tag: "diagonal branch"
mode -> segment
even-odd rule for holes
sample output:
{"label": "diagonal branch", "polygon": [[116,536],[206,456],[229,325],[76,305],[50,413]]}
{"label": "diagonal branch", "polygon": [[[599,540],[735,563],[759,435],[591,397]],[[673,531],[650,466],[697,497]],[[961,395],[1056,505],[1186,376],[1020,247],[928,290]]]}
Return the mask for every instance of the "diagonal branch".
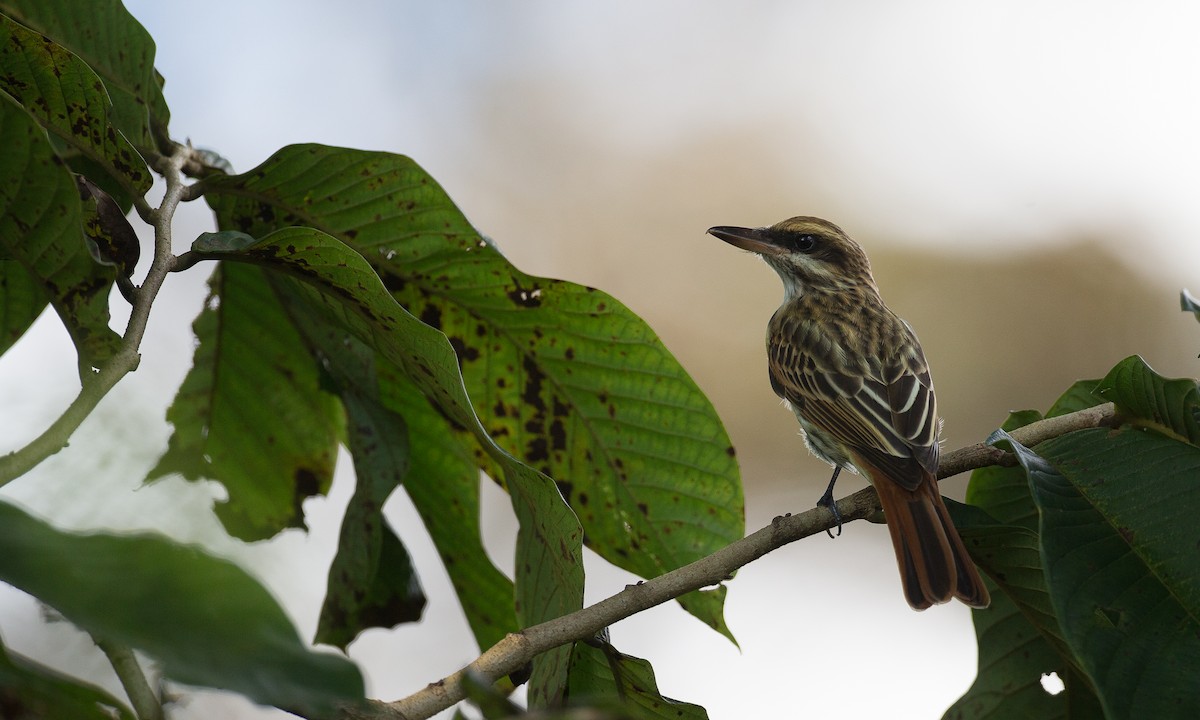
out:
{"label": "diagonal branch", "polygon": [[175,260],[172,250],[171,225],[179,203],[190,198],[189,188],[184,184],[181,169],[191,159],[193,151],[189,146],[177,145],[172,155],[158,158],[154,166],[163,175],[166,185],[165,195],[157,209],[147,209],[143,200],[138,206],[139,213],[146,217],[154,229],[154,257],[146,278],[137,290],[129,321],[118,351],[97,372],[86,381],[75,399],[67,408],[43,433],[23,447],[0,458],[0,487],[24,474],[48,457],[65,448],[71,436],[107,394],[123,377],[136,369],[140,360],[139,347],[144,336],[151,306],[165,278],[172,268]]}
{"label": "diagonal branch", "polygon": [[[343,720],[416,720],[427,718],[465,698],[464,679],[470,675],[490,683],[521,668],[540,653],[571,642],[587,639],[611,624],[695,590],[720,584],[739,568],[787,544],[834,527],[833,515],[826,508],[815,508],[802,513],[775,518],[770,525],[706,557],[655,578],[629,586],[617,594],[573,613],[510,634],[466,667],[404,699],[389,703],[375,702],[365,709],[345,709],[340,716]],[[1112,402],[1066,415],[1039,421],[1009,433],[1027,447],[1076,430],[1114,424],[1116,416]],[[943,455],[939,472],[939,480],[984,466],[1016,464],[1011,454],[981,442]],[[836,504],[844,522],[872,517],[880,511],[877,495],[871,486],[840,499]]]}

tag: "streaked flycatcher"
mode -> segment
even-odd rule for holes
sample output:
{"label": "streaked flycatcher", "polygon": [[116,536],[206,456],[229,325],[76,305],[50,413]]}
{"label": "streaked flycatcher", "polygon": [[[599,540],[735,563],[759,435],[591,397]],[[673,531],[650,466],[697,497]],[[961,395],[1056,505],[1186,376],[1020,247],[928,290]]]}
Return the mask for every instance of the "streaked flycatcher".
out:
{"label": "streaked flycatcher", "polygon": [[971,607],[987,607],[990,597],[948,514],[937,485],[940,426],[930,372],[920,344],[910,326],[888,308],[882,300],[863,249],[833,223],[814,217],[794,217],[767,228],[713,227],[708,232],[732,245],[759,254],[783,280],[784,301],[770,320],[766,336],[770,385],[796,415],[811,453],[833,465],[833,476],[819,504],[830,509],[841,526],[832,495],[837,475],[844,467],[865,475],[876,488],[892,540],[907,602],[918,611],[956,597]]}

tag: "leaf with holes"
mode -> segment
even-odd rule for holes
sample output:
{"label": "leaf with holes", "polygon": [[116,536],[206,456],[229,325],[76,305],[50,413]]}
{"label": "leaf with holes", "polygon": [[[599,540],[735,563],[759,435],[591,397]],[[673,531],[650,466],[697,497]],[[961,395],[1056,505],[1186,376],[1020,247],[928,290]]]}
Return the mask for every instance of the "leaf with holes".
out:
{"label": "leaf with holes", "polygon": [[1193,515],[1196,480],[1200,475],[1200,448],[1151,430],[1127,425],[1115,431],[1105,428],[1082,430],[1041,443],[1036,453],[1012,442],[1039,509],[1042,563],[1053,608],[1068,644],[1095,687],[1107,718],[1192,718],[1200,716],[1200,696],[1195,691],[1195,679],[1200,673],[1200,564],[1195,563],[1195,548],[1200,546],[1200,528]]}
{"label": "leaf with holes", "polygon": [[174,427],[167,451],[147,477],[151,481],[176,472],[190,480],[211,479],[221,482],[229,493],[229,500],[215,509],[229,533],[244,540],[265,539],[288,527],[304,527],[302,505],[305,498],[325,492],[330,486],[343,416],[335,398],[321,390],[317,366],[258,268],[235,266],[220,269],[210,281],[210,298],[193,325],[198,342],[192,366],[166,416]]}
{"label": "leaf with holes", "polygon": [[[743,496],[730,442],[710,403],[643,321],[604,292],[566,282],[533,277],[520,272],[475,231],[433,179],[407,157],[305,144],[285,148],[250,173],[206,180],[206,198],[216,211],[222,228],[259,235],[289,225],[309,225],[345,241],[368,259],[395,298],[413,314],[447,334],[456,351],[469,395],[489,434],[509,452],[557,479],[561,491],[586,528],[589,545],[609,561],[645,577],[653,577],[704,556],[743,536]],[[721,592],[687,594],[679,601],[702,620],[728,634],[721,616]]]}
{"label": "leaf with holes", "polygon": [[[583,606],[582,530],[549,478],[518,461],[493,442],[477,418],[466,394],[453,350],[445,336],[411,316],[387,292],[376,273],[361,256],[335,238],[312,228],[292,227],[269,234],[247,247],[232,246],[219,237],[203,237],[193,243],[192,252],[204,258],[255,264],[303,281],[307,305],[314,315],[356,337],[407,377],[450,422],[466,430],[489,452],[491,459],[503,468],[520,528],[517,540],[516,604],[518,621],[527,626],[567,614]],[[532,702],[553,703],[565,687],[568,656],[551,651],[535,658],[529,693]]]}

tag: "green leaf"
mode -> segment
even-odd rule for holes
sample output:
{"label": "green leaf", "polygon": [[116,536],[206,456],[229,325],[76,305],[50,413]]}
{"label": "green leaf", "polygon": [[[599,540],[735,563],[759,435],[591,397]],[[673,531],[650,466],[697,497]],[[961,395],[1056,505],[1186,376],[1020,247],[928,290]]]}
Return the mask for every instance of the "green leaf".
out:
{"label": "green leaf", "polygon": [[153,148],[152,124],[164,138],[170,115],[162,91],[162,78],[154,68],[155,44],[148,32],[125,8],[120,0],[91,0],[85,5],[73,0],[2,0],[0,10],[30,28],[44,34],[76,54],[101,77],[112,103],[111,121],[134,145]]}
{"label": "green leaf", "polygon": [[[503,467],[518,521],[516,589],[517,617],[524,627],[566,614],[582,607],[582,530],[550,479],[511,457],[491,440],[472,409],[460,376],[454,352],[444,335],[419,321],[398,305],[363,258],[335,238],[310,228],[295,227],[273,232],[250,246],[236,251],[198,239],[191,250],[206,258],[254,263],[297,278],[320,292],[311,294],[310,306],[327,321],[358,338],[401,371],[451,422],[470,431],[494,461]],[[543,700],[553,702],[566,686],[566,659],[553,652],[536,657],[529,691],[531,704]]]}
{"label": "green leaf", "polygon": [[988,582],[992,603],[986,610],[972,612],[979,650],[977,678],[971,687],[943,716],[943,720],[1006,720],[1010,718],[1036,718],[1040,720],[1062,720],[1066,718],[1067,692],[1051,695],[1041,686],[1041,677],[1052,672],[1063,673],[1063,662],[1058,653],[1028,621],[1015,603],[992,583]]}
{"label": "green leaf", "polygon": [[1107,401],[1114,402],[1122,420],[1141,426],[1154,428],[1160,432],[1185,440],[1193,445],[1200,444],[1200,423],[1197,416],[1200,412],[1200,391],[1194,379],[1166,379],[1156,373],[1138,356],[1131,356],[1115,366],[1096,388],[1096,392]]}
{"label": "green leaf", "polygon": [[[472,228],[435,181],[407,157],[304,144],[285,148],[250,173],[206,180],[206,198],[216,209],[222,228],[259,235],[287,225],[309,225],[345,241],[370,261],[396,299],[424,322],[445,332],[457,353],[469,395],[488,432],[506,451],[559,480],[558,486],[585,527],[589,545],[610,562],[650,578],[704,556],[743,536],[743,497],[731,443],[709,402],[645,323],[609,295],[579,285],[529,276],[516,269]],[[689,611],[725,633],[718,593],[691,594],[680,600]]]}
{"label": "green leaf", "polygon": [[1095,392],[1101,380],[1092,379],[1077,381],[1065,392],[1058,398],[1047,413],[1045,417],[1055,417],[1102,404],[1108,401]]}
{"label": "green leaf", "polygon": [[[0,183],[0,254],[17,262],[49,298],[69,332],[78,351],[81,377],[85,378],[116,352],[120,339],[109,327],[108,297],[115,273],[93,261],[84,243],[81,225],[81,205],[76,183],[47,143],[45,133],[32,118],[9,98],[0,94],[0,172],[6,182]],[[4,319],[14,340],[31,323],[37,301],[30,293],[29,283],[19,278],[11,287],[5,286],[4,304],[14,303],[12,319]],[[20,275],[10,267],[4,275],[8,278]]]}
{"label": "green leaf", "polygon": [[222,267],[211,279],[209,300],[192,327],[199,341],[192,366],[166,416],[174,427],[167,451],[147,478],[149,482],[175,472],[190,480],[211,479],[221,482],[228,491],[229,500],[215,509],[229,533],[244,540],[267,539],[286,527],[304,527],[302,505],[305,498],[326,492],[331,482],[343,415],[334,397],[322,391],[317,366],[259,269],[242,266]]}
{"label": "green leaf", "polygon": [[[1200,448],[1149,430],[1127,426],[1115,432],[1107,428],[1083,430],[1042,443],[1036,454],[1013,442],[1039,509],[1043,564],[1053,606],[1068,643],[1094,685],[1107,718],[1192,718],[1200,716],[1200,696],[1195,691],[1195,678],[1200,675],[1200,565],[1195,560],[1195,548],[1200,546],[1200,530],[1193,513],[1200,467]],[[1128,376],[1118,375],[1111,387],[1120,387]]]}
{"label": "green leaf", "polygon": [[381,398],[384,404],[407,420],[410,443],[410,469],[404,488],[421,517],[437,549],[481,650],[493,646],[509,633],[519,629],[513,604],[514,584],[492,563],[483,546],[480,524],[480,474],[471,456],[471,450],[460,441],[449,420],[435,409],[415,385],[393,367],[381,367],[380,373],[389,376],[381,382]]}
{"label": "green leaf", "polygon": [[[46,296],[37,280],[16,260],[0,256],[0,355],[8,351],[41,314],[47,304]],[[4,228],[8,223],[6,218],[0,216],[0,234],[5,232]]]}
{"label": "green leaf", "polygon": [[83,60],[47,37],[25,27],[9,17],[0,14],[0,88],[18,102],[44,127],[74,150],[98,165],[129,195],[143,196],[152,185],[152,178],[143,159],[120,131],[110,123],[111,103],[102,80]]}
{"label": "green leaf", "polygon": [[406,548],[388,525],[382,511],[387,498],[402,482],[409,469],[409,436],[403,419],[380,404],[373,352],[355,338],[322,321],[303,297],[285,278],[274,278],[272,284],[315,358],[324,366],[334,391],[340,398],[347,414],[347,443],[355,465],[356,487],[344,516],[336,554],[329,571],[328,589],[321,611],[315,641],[345,648],[361,631],[374,627],[386,628],[420,619],[426,600]]}
{"label": "green leaf", "polygon": [[80,193],[83,215],[82,223],[88,250],[96,262],[114,267],[123,277],[131,277],[140,258],[140,242],[134,229],[117,203],[109,194],[82,175],[76,175],[75,179]]}
{"label": "green leaf", "polygon": [[329,713],[335,704],[363,698],[363,684],[358,668],[343,658],[310,652],[276,601],[251,577],[231,563],[153,535],[74,534],[59,531],[12,506],[0,502],[0,579],[44,601],[85,631],[140,650],[159,662],[165,675],[178,682],[239,692],[257,703],[273,705],[303,715]]}
{"label": "green leaf", "polygon": [[62,674],[19,655],[10,653],[0,643],[0,706],[6,718],[59,718],[75,720],[135,720],[135,716],[119,701],[105,691]]}
{"label": "green leaf", "polygon": [[621,716],[636,720],[708,720],[707,710],[700,706],[674,700],[663,696],[658,689],[653,669],[648,661],[621,653],[605,641],[598,648],[583,642],[576,642],[571,653],[570,679],[568,695],[571,705],[620,707]]}

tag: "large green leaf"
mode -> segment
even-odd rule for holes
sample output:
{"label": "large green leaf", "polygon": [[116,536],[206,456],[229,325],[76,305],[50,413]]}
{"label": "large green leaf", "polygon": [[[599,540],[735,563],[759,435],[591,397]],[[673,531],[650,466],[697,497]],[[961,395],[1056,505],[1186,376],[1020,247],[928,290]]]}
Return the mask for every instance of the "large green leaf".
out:
{"label": "large green leaf", "polygon": [[169,119],[169,112],[162,91],[162,79],[154,68],[155,44],[148,32],[125,8],[120,0],[90,0],[86,4],[73,0],[0,0],[0,11],[18,20],[26,26],[42,33],[69,49],[87,63],[102,79],[112,103],[111,123],[136,145],[149,148],[154,145],[151,129],[152,123],[164,132]]}
{"label": "large green leaf", "polygon": [[0,579],[40,599],[87,632],[140,650],[157,660],[166,676],[179,682],[240,692],[255,701],[307,715],[328,713],[336,703],[363,697],[363,682],[357,667],[343,658],[311,652],[304,644],[284,612],[266,590],[237,566],[194,549],[151,535],[74,534],[62,532],[8,504],[0,503]]}
{"label": "large green leaf", "polygon": [[54,306],[75,343],[82,377],[86,377],[94,367],[98,367],[115,352],[120,339],[109,327],[108,297],[115,273],[93,261],[83,240],[80,197],[74,180],[51,149],[40,126],[8,97],[0,93],[0,177],[6,178],[0,185],[0,255],[18,263],[27,275],[23,278],[11,265],[6,268],[2,302],[6,312],[5,323],[8,337],[17,338],[37,315],[39,300],[29,287],[31,278]]}
{"label": "large green leaf", "polygon": [[[472,433],[504,471],[520,527],[517,540],[516,605],[518,621],[527,626],[567,614],[582,607],[582,530],[550,479],[515,459],[493,442],[475,414],[467,398],[453,349],[444,335],[414,318],[387,293],[378,276],[362,257],[335,238],[312,228],[293,227],[274,232],[259,240],[231,232],[202,235],[193,245],[193,252],[207,258],[253,263],[294,277],[310,285],[309,304],[327,321],[358,338],[399,370],[452,422]],[[568,653],[552,652],[536,657],[530,687],[530,702],[553,702],[565,690]]]}
{"label": "large green leaf", "polygon": [[649,662],[643,659],[623,654],[607,642],[592,644],[576,642],[572,651],[568,697],[572,705],[598,705],[602,708],[608,706],[620,708],[620,716],[632,720],[707,720],[708,715],[704,707],[671,699],[662,695],[658,689],[654,672]]}
{"label": "large green leaf", "polygon": [[392,530],[381,512],[388,497],[402,482],[409,469],[409,439],[404,419],[380,403],[374,351],[349,334],[323,320],[289,278],[275,277],[271,284],[312,353],[325,369],[333,391],[341,400],[347,416],[347,444],[355,465],[356,488],[344,514],[337,550],[330,568],[327,591],[319,619],[316,640],[345,648],[361,631],[374,627],[389,628],[400,623],[418,621],[427,602],[406,548]]}
{"label": "large green leaf", "polygon": [[[143,159],[121,132],[111,122],[111,102],[102,80],[87,64],[72,52],[41,34],[25,27],[6,15],[0,15],[0,88],[27,110],[39,123],[71,148],[102,168],[117,185],[129,195],[144,195],[151,186],[152,178]],[[99,177],[95,181],[104,186]]]}
{"label": "large green leaf", "polygon": [[1150,430],[1126,426],[1115,432],[1106,428],[1082,430],[1040,444],[1036,453],[1013,443],[1039,509],[1042,558],[1050,596],[1065,637],[1095,687],[1107,718],[1192,718],[1200,716],[1200,699],[1194,680],[1200,673],[1200,564],[1195,561],[1195,549],[1200,546],[1200,527],[1193,516],[1200,468],[1200,448]]}
{"label": "large green leaf", "polygon": [[[611,297],[592,288],[525,275],[474,230],[434,180],[407,157],[304,144],[285,148],[250,173],[206,180],[206,197],[216,210],[222,227],[259,235],[287,225],[309,225],[344,240],[369,260],[395,298],[422,321],[445,332],[456,350],[469,395],[488,432],[507,451],[552,476],[585,527],[589,545],[609,561],[649,578],[713,552],[743,535],[742,494],[732,447],[711,405],[655,335],[639,318]],[[721,593],[692,593],[680,601],[702,620],[727,633],[721,615]]]}
{"label": "large green leaf", "polygon": [[304,498],[328,491],[335,462],[342,415],[335,398],[321,389],[318,370],[299,334],[257,267],[235,266],[220,269],[210,281],[211,295],[193,326],[198,342],[192,366],[166,416],[175,428],[165,454],[148,476],[149,481],[177,472],[189,480],[210,479],[221,481],[229,493],[228,501],[217,506],[216,512],[231,535],[248,540],[267,539],[286,527],[304,527],[302,505]]}
{"label": "large green leaf", "polygon": [[8,652],[0,643],[0,712],[6,718],[40,718],[80,720],[134,720],[134,715],[119,701],[103,690],[64,675],[21,656]]}

